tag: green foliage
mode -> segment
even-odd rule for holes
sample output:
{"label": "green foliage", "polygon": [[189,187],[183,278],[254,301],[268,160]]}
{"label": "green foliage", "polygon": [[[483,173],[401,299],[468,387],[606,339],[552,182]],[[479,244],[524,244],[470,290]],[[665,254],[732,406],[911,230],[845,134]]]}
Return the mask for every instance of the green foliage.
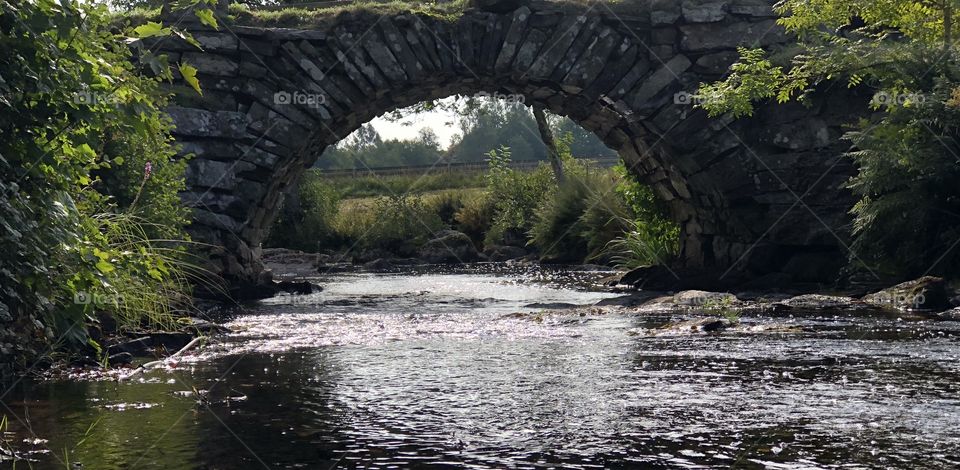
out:
{"label": "green foliage", "polygon": [[777,4],[776,9],[782,16],[777,22],[799,38],[799,48],[783,63],[776,63],[761,49],[740,49],[741,59],[731,67],[731,72],[724,81],[701,85],[699,92],[702,105],[713,115],[730,112],[737,116],[752,114],[754,101],[775,97],[780,103],[797,98],[803,99],[814,86],[826,81],[846,81],[849,86],[866,84],[891,91],[914,91],[942,58],[943,48],[953,45],[954,38],[944,27],[944,19],[952,16],[958,5],[952,0],[940,2],[901,0],[877,1],[863,0],[785,0]]}
{"label": "green foliage", "polygon": [[423,197],[418,195],[394,195],[375,199],[372,207],[357,205],[342,207],[338,214],[335,222],[338,231],[350,240],[352,245],[370,249],[381,249],[402,255],[412,255],[417,247],[426,241],[430,235],[443,228],[443,223],[438,214],[425,204]]}
{"label": "green foliage", "polygon": [[463,205],[455,215],[455,219],[457,223],[457,228],[468,235],[473,240],[475,244],[482,245],[486,235],[493,223],[495,212],[495,206],[494,199],[489,192],[484,191],[469,197],[464,198]]}
{"label": "green foliage", "polygon": [[650,265],[669,263],[679,252],[679,226],[668,217],[666,209],[650,188],[632,179],[623,164],[614,169],[621,177],[616,191],[622,197],[633,214],[632,219],[620,219],[627,228],[626,233],[608,244],[605,252],[618,266],[627,269]]}
{"label": "green foliage", "polygon": [[536,210],[555,183],[552,171],[548,165],[542,162],[536,170],[529,172],[521,172],[510,168],[511,152],[509,148],[501,147],[488,153],[489,163],[488,184],[487,188],[494,203],[494,212],[493,223],[485,238],[486,244],[497,244],[503,241],[504,235],[511,231],[527,234],[533,224]]}
{"label": "green foliage", "polygon": [[537,209],[534,223],[530,230],[530,244],[538,248],[542,260],[557,262],[579,262],[597,257],[606,245],[615,237],[623,233],[618,220],[625,215],[626,209],[624,202],[615,191],[616,179],[609,171],[585,167],[566,160],[564,165],[565,179],[549,191]]}
{"label": "green foliage", "polygon": [[960,275],[960,248],[956,244],[960,237],[960,168],[960,73],[954,73],[952,77],[940,79],[926,99],[911,106],[893,106],[878,123],[862,122],[859,130],[848,135],[859,150],[849,153],[861,169],[849,186],[861,198],[851,211],[855,216],[855,238],[853,248],[862,260],[870,264],[912,276],[934,273],[955,276]]}
{"label": "green foliage", "polygon": [[275,246],[308,251],[314,251],[323,246],[331,246],[340,242],[340,235],[336,232],[334,225],[342,196],[335,187],[315,173],[308,173],[299,187],[297,197],[293,201],[285,200],[266,242],[266,246]]}
{"label": "green foliage", "polygon": [[167,117],[160,111],[165,103],[156,78],[143,77],[135,70],[127,42],[107,29],[107,9],[70,1],[39,0],[31,3],[0,1],[0,77],[0,201],[0,300],[19,315],[38,314],[67,342],[85,344],[84,326],[97,314],[115,315],[124,327],[168,321],[172,302],[185,301],[188,290],[182,274],[182,248],[157,239],[182,240],[185,215],[176,193],[182,186],[183,162],[175,161]]}

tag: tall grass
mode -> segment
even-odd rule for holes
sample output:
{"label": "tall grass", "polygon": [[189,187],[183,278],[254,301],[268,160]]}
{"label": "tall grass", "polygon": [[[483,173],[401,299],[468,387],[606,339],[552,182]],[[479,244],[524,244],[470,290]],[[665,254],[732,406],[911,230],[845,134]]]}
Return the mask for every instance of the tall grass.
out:
{"label": "tall grass", "polygon": [[224,290],[218,277],[203,266],[203,260],[187,251],[189,245],[200,245],[186,240],[171,240],[151,238],[148,234],[151,230],[151,222],[129,214],[105,213],[94,218],[100,226],[100,230],[112,249],[112,255],[107,259],[94,251],[95,263],[102,279],[87,295],[87,299],[94,307],[110,313],[121,330],[135,330],[141,328],[172,328],[177,319],[193,309],[193,286],[200,285],[214,291]]}
{"label": "tall grass", "polygon": [[427,241],[432,234],[444,228],[445,225],[438,214],[424,202],[423,197],[415,195],[395,195],[375,199],[371,205],[358,204],[349,206],[338,212],[335,221],[336,230],[353,245],[368,249],[381,249],[405,256],[412,255],[421,244]]}
{"label": "tall grass", "polygon": [[632,216],[619,221],[626,229],[624,235],[611,241],[603,253],[621,268],[630,269],[642,266],[670,263],[679,253],[679,225],[670,219],[662,201],[657,198],[650,187],[640,184],[631,177],[624,166],[620,165],[613,170],[622,178],[616,190],[632,212]]}

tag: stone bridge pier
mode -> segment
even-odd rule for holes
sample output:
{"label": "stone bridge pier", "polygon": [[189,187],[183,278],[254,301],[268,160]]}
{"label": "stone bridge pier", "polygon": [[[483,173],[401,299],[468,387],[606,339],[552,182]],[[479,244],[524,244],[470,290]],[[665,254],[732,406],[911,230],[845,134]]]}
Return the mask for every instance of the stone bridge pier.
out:
{"label": "stone bridge pier", "polygon": [[854,169],[842,156],[841,127],[853,119],[849,112],[867,100],[841,87],[816,97],[807,105],[766,105],[750,119],[708,118],[690,99],[700,83],[721,78],[735,58],[737,45],[779,48],[790,42],[771,10],[772,0],[651,0],[623,3],[614,10],[602,1],[590,7],[554,2],[511,2],[510,8],[471,9],[455,19],[408,13],[381,15],[368,12],[344,12],[310,29],[248,27],[224,22],[218,31],[195,25],[190,30],[203,49],[169,38],[156,45],[174,61],[194,64],[204,91],[202,98],[179,82],[174,88],[178,95],[169,110],[183,154],[192,154],[183,201],[194,210],[193,237],[216,247],[210,254],[211,267],[240,289],[266,280],[259,258],[260,247],[282,196],[325,149],[370,120],[386,112],[427,100],[480,93],[514,95],[575,120],[618,152],[630,170],[664,200],[682,229],[679,265],[723,274],[727,271],[752,275],[783,272],[798,280],[829,280],[846,258],[850,199],[842,187]]}

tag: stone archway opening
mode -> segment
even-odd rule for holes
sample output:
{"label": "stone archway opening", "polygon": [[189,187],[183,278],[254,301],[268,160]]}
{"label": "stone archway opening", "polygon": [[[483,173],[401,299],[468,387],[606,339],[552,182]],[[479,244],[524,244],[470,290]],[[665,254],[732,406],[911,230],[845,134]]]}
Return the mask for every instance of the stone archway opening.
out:
{"label": "stone archway opening", "polygon": [[[461,95],[380,116],[324,150],[323,154],[287,189],[279,211],[263,246],[321,253],[322,259],[368,263],[379,260],[437,262],[504,261],[535,254],[545,263],[611,263],[615,260],[665,264],[677,248],[659,232],[676,233],[649,189],[634,186],[633,179],[613,167],[620,165],[620,156],[589,131],[562,116],[547,115],[563,161],[563,173],[558,178],[531,107],[526,105],[524,96],[482,92],[469,98]],[[425,243],[439,253],[424,254],[410,249],[414,239],[440,237],[441,231],[455,246]],[[406,212],[414,227],[391,220],[396,212]],[[595,226],[588,237],[582,233],[581,217]],[[632,244],[614,241],[629,234]],[[468,236],[473,248],[461,246]],[[420,130],[410,127],[414,121],[422,123]],[[517,223],[515,212],[523,214]]]}

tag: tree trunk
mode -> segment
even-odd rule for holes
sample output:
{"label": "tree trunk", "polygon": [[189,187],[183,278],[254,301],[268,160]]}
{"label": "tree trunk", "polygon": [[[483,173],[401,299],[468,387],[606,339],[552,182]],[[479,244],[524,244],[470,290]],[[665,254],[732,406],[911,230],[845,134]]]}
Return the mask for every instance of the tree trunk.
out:
{"label": "tree trunk", "polygon": [[944,45],[944,51],[949,51],[952,47],[953,7],[952,2],[955,0],[945,0],[943,4],[944,24],[944,31],[943,35]]}
{"label": "tree trunk", "polygon": [[563,169],[561,159],[551,130],[542,107],[538,105],[532,105],[533,111],[541,138],[547,149],[548,156],[557,181],[561,183],[564,179]]}

